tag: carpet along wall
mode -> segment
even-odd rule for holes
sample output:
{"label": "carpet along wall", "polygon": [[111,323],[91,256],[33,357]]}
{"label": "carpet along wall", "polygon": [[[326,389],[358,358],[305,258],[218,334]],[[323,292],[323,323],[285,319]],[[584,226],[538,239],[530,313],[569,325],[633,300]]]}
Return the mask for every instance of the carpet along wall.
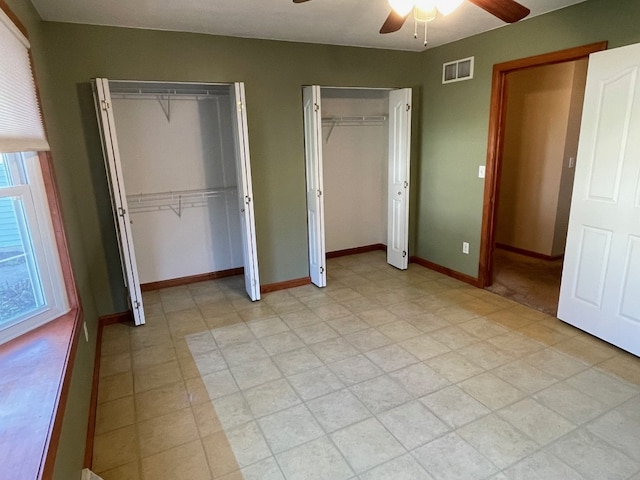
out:
{"label": "carpet along wall", "polygon": [[[438,264],[474,277],[478,274],[480,235],[483,203],[484,181],[478,177],[478,166],[485,164],[486,158],[492,69],[494,64],[606,40],[610,48],[640,42],[640,33],[636,19],[640,17],[640,0],[590,0],[579,4],[453,43],[427,50],[422,56],[421,154],[418,163],[419,174],[416,180],[419,186],[414,254]],[[443,85],[441,79],[442,63],[475,55],[475,72],[472,80]],[[470,255],[462,254],[462,241],[470,242]]]}

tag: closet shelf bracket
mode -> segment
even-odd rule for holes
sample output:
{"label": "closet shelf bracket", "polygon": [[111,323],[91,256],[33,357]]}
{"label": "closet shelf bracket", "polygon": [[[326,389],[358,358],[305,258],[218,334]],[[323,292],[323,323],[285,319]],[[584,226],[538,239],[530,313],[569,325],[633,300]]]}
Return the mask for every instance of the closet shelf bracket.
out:
{"label": "closet shelf bracket", "polygon": [[166,98],[166,103],[165,105],[164,99],[162,95],[159,95],[157,98],[159,103],[168,122],[170,123],[171,119],[171,95],[167,95]]}

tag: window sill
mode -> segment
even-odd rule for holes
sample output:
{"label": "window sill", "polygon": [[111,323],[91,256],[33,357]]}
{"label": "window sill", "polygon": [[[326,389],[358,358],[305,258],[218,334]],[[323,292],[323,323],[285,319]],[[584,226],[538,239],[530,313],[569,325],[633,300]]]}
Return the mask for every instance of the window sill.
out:
{"label": "window sill", "polygon": [[60,434],[82,319],[81,308],[75,308],[66,314],[34,330],[0,346],[0,450],[0,464],[6,478],[31,480],[32,479],[51,478]]}

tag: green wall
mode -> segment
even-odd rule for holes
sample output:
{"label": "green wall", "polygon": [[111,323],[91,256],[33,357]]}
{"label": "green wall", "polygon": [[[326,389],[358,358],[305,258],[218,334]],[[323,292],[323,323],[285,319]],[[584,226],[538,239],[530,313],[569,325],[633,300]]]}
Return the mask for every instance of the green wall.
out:
{"label": "green wall", "polygon": [[53,109],[61,120],[51,134],[52,149],[56,156],[73,170],[73,189],[82,225],[87,258],[91,266],[91,280],[100,315],[127,309],[105,176],[89,81],[93,78],[218,82],[245,81],[256,219],[256,228],[261,284],[267,284],[308,276],[301,86],[312,84],[332,86],[415,87],[416,99],[419,92],[417,64],[421,57],[415,53],[221,37],[207,35],[52,23],[46,23],[44,29],[47,40],[47,59],[52,79]]}
{"label": "green wall", "polygon": [[[609,41],[609,48],[640,42],[640,0],[590,0],[571,7],[426,51],[421,58],[423,102],[421,114],[421,155],[419,162],[417,216],[415,243],[416,248],[413,254],[454,270],[476,277],[478,272],[480,235],[482,217],[484,181],[477,176],[479,166],[485,164],[486,158],[492,69],[494,64],[605,40]],[[441,85],[442,63],[475,55],[475,71],[473,80]],[[462,254],[462,241],[470,241],[470,255]]]}
{"label": "green wall", "polygon": [[[31,4],[22,0],[6,0],[29,30],[63,208],[65,224],[90,336],[90,343],[81,342],[77,354],[54,478],[65,479],[78,478],[82,462],[98,315],[124,311],[127,307],[90,87],[90,78],[218,82],[244,81],[246,85],[261,282],[266,284],[308,275],[301,100],[301,85],[396,87],[414,88],[411,254],[472,276],[476,275],[484,182],[476,177],[478,165],[485,164],[492,64],[606,39],[612,47],[640,41],[640,0],[595,0],[421,53],[404,52],[219,37],[203,35],[41,22]],[[475,79],[443,86],[440,82],[442,62],[475,55]],[[461,241],[471,242],[471,255],[461,255]]]}
{"label": "green wall", "polygon": [[[98,319],[92,289],[89,281],[91,266],[86,257],[83,231],[83,223],[76,208],[75,185],[73,167],[64,161],[62,157],[56,157],[54,151],[54,168],[59,189],[65,227],[76,281],[81,299],[90,342],[87,343],[81,333],[72,373],[69,394],[65,411],[53,478],[57,480],[79,479],[83,465],[92,379]],[[30,2],[22,0],[6,0],[8,5],[28,30],[31,45],[35,71],[43,105],[43,111],[47,127],[51,133],[61,126],[61,121],[51,102],[54,89],[47,63],[47,38],[43,30],[44,24]]]}

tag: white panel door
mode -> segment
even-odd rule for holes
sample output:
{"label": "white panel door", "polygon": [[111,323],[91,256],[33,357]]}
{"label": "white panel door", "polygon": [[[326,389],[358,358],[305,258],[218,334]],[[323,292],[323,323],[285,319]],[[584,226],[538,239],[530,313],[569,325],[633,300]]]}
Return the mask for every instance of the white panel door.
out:
{"label": "white panel door", "polygon": [[407,269],[408,263],[409,188],[410,160],[411,106],[411,88],[391,91],[389,97],[389,147],[388,194],[387,263],[400,269]]}
{"label": "white panel door", "polygon": [[306,190],[310,277],[313,284],[319,287],[326,287],[325,250],[325,231],[323,198],[322,137],[320,86],[315,86],[303,87],[304,134],[305,142]]}
{"label": "white panel door", "polygon": [[108,80],[103,78],[97,78],[94,82],[94,92],[97,115],[101,134],[103,153],[111,197],[112,206],[119,244],[124,279],[127,287],[135,324],[140,325],[145,323],[145,316],[135,255],[130,217],[128,209],[122,169],[119,152]]}
{"label": "white panel door", "polygon": [[639,356],[640,354],[640,44],[594,53],[590,57],[565,258],[558,313],[560,319]]}
{"label": "white panel door", "polygon": [[250,161],[244,83],[234,83],[234,102],[232,102],[235,120],[234,131],[236,143],[236,162],[237,167],[239,200],[243,249],[245,286],[247,292],[252,301],[260,300],[260,288],[258,268],[256,236]]}

